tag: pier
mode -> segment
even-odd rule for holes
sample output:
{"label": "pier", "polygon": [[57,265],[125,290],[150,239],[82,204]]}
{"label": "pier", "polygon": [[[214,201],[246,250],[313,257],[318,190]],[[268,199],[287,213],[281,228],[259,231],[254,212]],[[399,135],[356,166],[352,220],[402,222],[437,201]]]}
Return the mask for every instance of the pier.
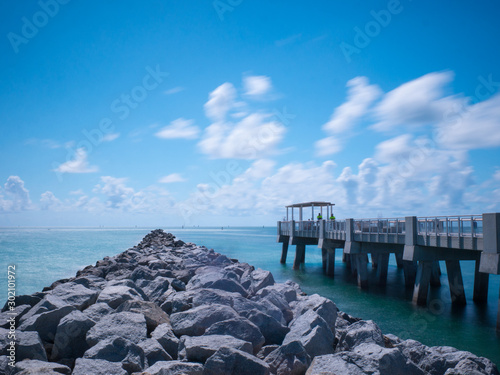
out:
{"label": "pier", "polygon": [[[403,268],[405,284],[407,288],[413,288],[412,302],[417,305],[426,305],[430,286],[439,286],[440,260],[445,262],[449,282],[451,299],[454,304],[466,304],[465,288],[459,261],[475,261],[475,273],[473,289],[473,300],[477,303],[485,303],[487,299],[490,274],[500,275],[500,213],[485,213],[481,215],[475,215],[389,218],[330,220],[334,204],[327,202],[308,202],[295,204],[286,207],[286,217],[277,223],[277,241],[282,243],[281,263],[286,263],[289,245],[295,245],[296,249],[293,268],[298,270],[305,261],[306,245],[314,245],[322,249],[323,271],[329,276],[335,276],[335,249],[343,249],[343,260],[357,278],[358,287],[365,288],[369,287],[368,268],[368,255],[370,255],[372,267],[376,268],[376,282],[380,285],[386,285],[389,260],[390,255],[394,254],[398,268]],[[500,332],[500,294],[496,329]],[[305,215],[311,211],[311,219],[305,220]],[[295,213],[298,209],[298,221]]]}

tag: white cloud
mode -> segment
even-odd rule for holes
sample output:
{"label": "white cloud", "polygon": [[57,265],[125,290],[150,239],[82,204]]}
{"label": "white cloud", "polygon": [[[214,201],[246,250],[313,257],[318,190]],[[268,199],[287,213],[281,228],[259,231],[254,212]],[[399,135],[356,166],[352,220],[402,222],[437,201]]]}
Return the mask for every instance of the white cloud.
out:
{"label": "white cloud", "polygon": [[209,95],[209,100],[204,105],[206,116],[213,121],[223,121],[226,116],[228,111],[233,107],[236,96],[236,91],[234,87],[231,83],[226,82],[218,87],[213,91]]}
{"label": "white cloud", "polygon": [[18,176],[10,176],[4,185],[4,191],[5,197],[0,196],[0,211],[9,212],[14,212],[27,210],[31,208],[31,201],[29,195],[29,191],[25,188],[23,180]]}
{"label": "white cloud", "polygon": [[46,193],[41,194],[40,203],[40,208],[43,210],[58,210],[62,208],[63,206],[62,202],[57,198],[55,196],[52,192],[48,191],[44,192]]}
{"label": "white cloud", "polygon": [[246,96],[247,95],[256,97],[261,96],[267,93],[272,89],[272,85],[270,77],[264,76],[248,76],[243,78],[243,83]]}
{"label": "white cloud", "polygon": [[163,177],[158,181],[161,183],[165,183],[165,184],[178,182],[182,182],[187,181],[181,175],[177,173],[173,173]]}
{"label": "white cloud", "polygon": [[103,136],[102,141],[105,142],[110,142],[116,140],[120,135],[120,133],[111,133]]}
{"label": "white cloud", "polygon": [[171,122],[168,126],[164,127],[155,134],[156,137],[164,139],[180,139],[178,138],[187,139],[194,139],[198,137],[200,130],[198,127],[193,125],[195,121],[180,118]]}
{"label": "white cloud", "polygon": [[327,137],[320,140],[315,143],[316,155],[321,156],[325,156],[340,152],[342,149],[342,145],[340,140],[336,137],[330,136],[331,137]]}
{"label": "white cloud", "polygon": [[444,97],[445,88],[453,79],[454,73],[447,71],[445,72],[433,72],[401,85],[395,89],[387,93],[379,104],[374,108],[374,113],[378,121],[373,127],[376,131],[382,131],[389,130],[402,125],[428,125],[442,120],[446,113],[452,109],[458,103],[464,100],[452,97]]}
{"label": "white cloud", "polygon": [[167,95],[171,95],[177,93],[178,93],[185,90],[185,88],[183,87],[178,86],[176,87],[175,87],[165,91],[164,93]]}
{"label": "white cloud", "polygon": [[244,118],[236,124],[216,122],[206,128],[202,139],[198,144],[201,151],[213,158],[228,158],[251,159],[261,158],[273,153],[277,145],[281,140],[285,132],[285,127],[280,123],[272,119],[270,115],[258,113],[253,113]]}
{"label": "white cloud", "polygon": [[97,166],[90,166],[87,160],[87,154],[84,148],[78,148],[75,153],[74,159],[59,165],[54,171],[61,173],[91,173],[99,171]]}

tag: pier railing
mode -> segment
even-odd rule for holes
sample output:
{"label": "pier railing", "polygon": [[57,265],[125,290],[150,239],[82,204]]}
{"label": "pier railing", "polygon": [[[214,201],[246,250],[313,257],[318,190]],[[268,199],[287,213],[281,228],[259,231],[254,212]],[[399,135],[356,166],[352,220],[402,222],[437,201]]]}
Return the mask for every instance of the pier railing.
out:
{"label": "pier railing", "polygon": [[405,234],[405,218],[378,218],[376,219],[354,219],[354,232],[357,233],[388,234]]}
{"label": "pier railing", "polygon": [[417,218],[418,222],[418,235],[426,235],[462,237],[483,237],[483,220],[482,215],[469,215],[467,216],[447,216],[425,217],[421,217]]}

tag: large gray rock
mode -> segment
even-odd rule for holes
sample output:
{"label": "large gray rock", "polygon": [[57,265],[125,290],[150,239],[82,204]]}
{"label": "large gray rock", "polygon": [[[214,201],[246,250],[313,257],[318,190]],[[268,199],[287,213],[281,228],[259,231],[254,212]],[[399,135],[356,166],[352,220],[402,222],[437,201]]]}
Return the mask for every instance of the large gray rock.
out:
{"label": "large gray rock", "polygon": [[444,375],[485,375],[490,374],[497,375],[498,371],[495,367],[487,364],[483,362],[479,362],[466,358],[457,363],[457,365],[453,368],[447,370]]}
{"label": "large gray rock", "polygon": [[22,305],[16,306],[11,310],[0,313],[0,328],[7,328],[7,329],[11,326],[12,320],[10,319],[14,318],[15,326],[19,326],[19,322],[23,315],[24,315],[31,309],[30,305],[24,304],[26,305]]}
{"label": "large gray rock", "polygon": [[38,333],[30,331],[16,331],[16,361],[21,361],[27,359],[39,360],[43,361],[47,361],[47,355],[42,342]]}
{"label": "large gray rock", "polygon": [[151,334],[151,338],[157,340],[160,344],[171,357],[175,359],[177,358],[179,342],[179,339],[176,337],[170,324],[166,323],[159,325]]}
{"label": "large gray rock", "polygon": [[139,313],[145,316],[148,333],[152,332],[159,324],[168,323],[170,322],[168,315],[157,305],[155,303],[147,301],[125,301],[115,310],[118,312],[126,311],[135,313]]}
{"label": "large gray rock", "polygon": [[20,318],[19,322],[20,326],[26,321],[36,315],[61,308],[67,305],[65,302],[58,297],[51,294],[47,294],[34,306]]}
{"label": "large gray rock", "polygon": [[129,340],[134,343],[138,343],[147,338],[147,334],[146,321],[143,315],[129,312],[121,312],[105,316],[88,331],[86,339],[87,342],[91,347],[95,345],[100,341],[113,336],[120,337]]}
{"label": "large gray rock", "polygon": [[161,362],[156,362],[153,366],[149,367],[142,373],[137,375],[203,375],[203,365],[196,363],[185,362],[177,361],[159,361]]}
{"label": "large gray rock", "polygon": [[115,312],[116,311],[112,308],[106,303],[95,303],[83,311],[84,314],[90,319],[97,323],[100,320],[105,316]]}
{"label": "large gray rock", "polygon": [[257,310],[263,313],[272,317],[277,321],[286,326],[286,321],[280,309],[273,304],[268,301],[264,299],[258,302],[245,298],[241,297],[233,298],[233,309],[241,315],[245,315],[248,311],[253,310]]}
{"label": "large gray rock", "polygon": [[179,343],[179,359],[184,360],[198,362],[204,362],[220,348],[223,347],[227,347],[241,350],[250,354],[253,352],[253,347],[251,343],[236,338],[228,335],[211,335],[207,336],[197,336],[193,337],[187,336],[182,336]]}
{"label": "large gray rock", "polygon": [[54,342],[57,327],[59,323],[62,318],[70,313],[75,310],[75,307],[67,305],[62,307],[35,315],[30,318],[26,320],[20,325],[19,330],[24,331],[37,331],[39,334],[41,339],[46,342]]}
{"label": "large gray rock", "polygon": [[158,302],[162,302],[165,298],[162,298],[169,288],[170,284],[170,279],[162,276],[156,276],[153,280],[143,281],[138,284],[144,292],[148,297],[150,301]]}
{"label": "large gray rock", "polygon": [[122,367],[121,363],[117,362],[113,362],[97,359],[77,358],[74,369],[72,375],[128,375],[128,372],[124,369]]}
{"label": "large gray rock", "polygon": [[303,345],[298,341],[293,341],[277,348],[266,356],[264,360],[270,366],[271,373],[279,375],[303,375],[311,363],[311,359]]}
{"label": "large gray rock", "polygon": [[70,282],[62,284],[53,289],[51,293],[54,296],[58,297],[67,304],[73,306],[79,310],[82,310],[95,303],[97,299],[98,293],[97,291],[89,289],[86,287],[80,284]]}
{"label": "large gray rock", "polygon": [[241,298],[241,295],[239,293],[229,292],[221,290],[215,289],[198,289],[192,291],[193,295],[192,300],[192,305],[195,307],[205,305],[217,304],[222,305],[233,307],[235,298]]}
{"label": "large gray rock", "polygon": [[128,286],[122,285],[113,285],[109,286],[106,286],[99,295],[97,299],[98,303],[102,302],[107,303],[111,308],[115,309],[125,301],[136,300],[144,300],[141,294],[135,289]]}
{"label": "large gray rock", "polygon": [[385,345],[383,336],[381,331],[379,327],[373,321],[369,320],[367,321],[361,320],[361,321],[351,324],[344,333],[340,339],[336,351],[350,351],[355,347],[361,344],[366,343],[373,343],[383,347]]}
{"label": "large gray rock", "polygon": [[217,269],[216,271],[198,274],[191,278],[189,282],[186,286],[186,290],[201,289],[203,288],[218,289],[229,292],[233,292],[238,293],[245,298],[247,296],[247,292],[239,282],[237,275],[234,275],[234,277],[228,276],[227,273],[220,269]]}
{"label": "large gray rock", "polygon": [[329,326],[335,335],[335,325],[337,317],[337,312],[338,310],[335,304],[330,300],[320,296],[318,294],[314,294],[309,296],[300,297],[295,303],[291,304],[295,317],[296,317],[305,313],[308,311],[313,310],[326,321]]}
{"label": "large gray rock", "polygon": [[290,332],[285,337],[283,343],[285,345],[294,341],[300,341],[308,353],[312,357],[333,353],[334,336],[327,323],[315,311],[311,310],[299,316],[290,323]]}
{"label": "large gray rock", "polygon": [[285,326],[279,322],[274,318],[256,309],[254,309],[247,311],[242,311],[240,314],[249,320],[259,328],[265,339],[265,344],[270,345],[274,344],[281,345],[285,336],[289,332],[289,328]]}
{"label": "large gray rock", "polygon": [[151,338],[141,342],[138,345],[143,349],[145,357],[146,357],[148,365],[152,365],[157,362],[162,361],[169,361],[173,358],[167,353],[159,342],[155,339]]}
{"label": "large gray rock", "polygon": [[268,364],[258,358],[243,351],[232,348],[225,347],[221,347],[205,362],[204,375],[230,375],[234,374],[243,375],[267,375],[270,373]]}
{"label": "large gray rock", "polygon": [[[32,295],[19,295],[15,297],[15,306],[28,305],[32,307],[36,305],[39,301],[40,302],[42,298],[40,296]],[[7,303],[10,301],[7,301],[1,311],[2,312],[4,312],[9,311],[10,307],[11,306]]]}
{"label": "large gray rock", "polygon": [[248,319],[242,318],[226,320],[211,325],[205,332],[204,335],[229,335],[242,340],[252,343],[254,353],[257,353],[263,345],[265,341],[264,337],[257,326],[249,321]]}
{"label": "large gray rock", "polygon": [[275,282],[272,273],[259,268],[253,271],[247,275],[242,277],[242,285],[253,295],[261,289],[270,286],[274,285]]}
{"label": "large gray rock", "polygon": [[90,328],[94,326],[95,322],[79,311],[75,310],[61,319],[57,328],[51,355],[51,360],[56,361],[62,359],[73,359],[82,356],[89,347],[86,341],[86,335]]}
{"label": "large gray rock", "polygon": [[129,372],[142,371],[146,366],[144,351],[141,347],[128,340],[121,337],[114,337],[101,341],[84,353],[84,358],[93,359],[100,359],[112,362],[119,362],[124,369]]}
{"label": "large gray rock", "polygon": [[184,292],[173,293],[169,294],[165,299],[165,301],[160,305],[161,309],[167,313],[167,314],[171,314],[188,310],[193,307],[192,300],[193,302],[193,296],[196,291],[182,291]]}
{"label": "large gray rock", "polygon": [[78,277],[72,281],[72,282],[76,284],[80,284],[89,289],[98,291],[99,292],[104,288],[106,284],[106,280],[101,277],[100,277],[93,275],[88,275],[86,276]]}
{"label": "large gray rock", "polygon": [[399,350],[395,348],[385,348],[373,343],[364,343],[357,346],[350,352],[345,351],[339,353],[315,357],[306,375],[316,375],[328,373],[337,374],[345,374],[362,375],[369,374],[392,375],[426,375],[426,373],[420,369],[412,362],[405,358]]}
{"label": "large gray rock", "polygon": [[281,295],[289,304],[292,302],[297,301],[298,295],[304,293],[300,289],[299,285],[292,281],[288,280],[284,283],[280,283],[264,287],[255,293],[256,296],[264,297],[271,292],[275,291]]}
{"label": "large gray rock", "polygon": [[281,293],[274,289],[263,289],[267,291],[265,291],[256,295],[256,296],[252,297],[252,300],[260,303],[271,304],[280,310],[283,316],[285,324],[287,324],[292,320],[294,316],[292,311],[286,299]]}
{"label": "large gray rock", "polygon": [[174,333],[178,336],[184,335],[195,336],[202,335],[208,327],[219,321],[238,318],[238,314],[231,308],[227,306],[214,304],[209,306],[199,306],[186,311],[173,314],[170,317],[171,323]]}
{"label": "large gray rock", "polygon": [[71,375],[71,369],[64,365],[58,363],[48,362],[37,360],[22,360],[24,361],[17,362],[15,368],[14,373],[19,374],[19,373],[28,374],[49,374],[54,373],[67,375]]}

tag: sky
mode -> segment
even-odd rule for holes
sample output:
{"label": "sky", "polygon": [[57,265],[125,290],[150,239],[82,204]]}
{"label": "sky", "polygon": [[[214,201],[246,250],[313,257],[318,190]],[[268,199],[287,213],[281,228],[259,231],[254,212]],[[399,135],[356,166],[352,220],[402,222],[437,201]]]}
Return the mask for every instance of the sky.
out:
{"label": "sky", "polygon": [[490,0],[466,1],[298,1],[224,0],[191,2],[183,0],[147,1],[44,0],[23,2],[3,1],[0,8],[0,226],[220,226],[273,225],[284,216],[286,204],[311,201],[334,202],[336,218],[352,218],[481,214],[500,211],[500,46],[499,2]]}

